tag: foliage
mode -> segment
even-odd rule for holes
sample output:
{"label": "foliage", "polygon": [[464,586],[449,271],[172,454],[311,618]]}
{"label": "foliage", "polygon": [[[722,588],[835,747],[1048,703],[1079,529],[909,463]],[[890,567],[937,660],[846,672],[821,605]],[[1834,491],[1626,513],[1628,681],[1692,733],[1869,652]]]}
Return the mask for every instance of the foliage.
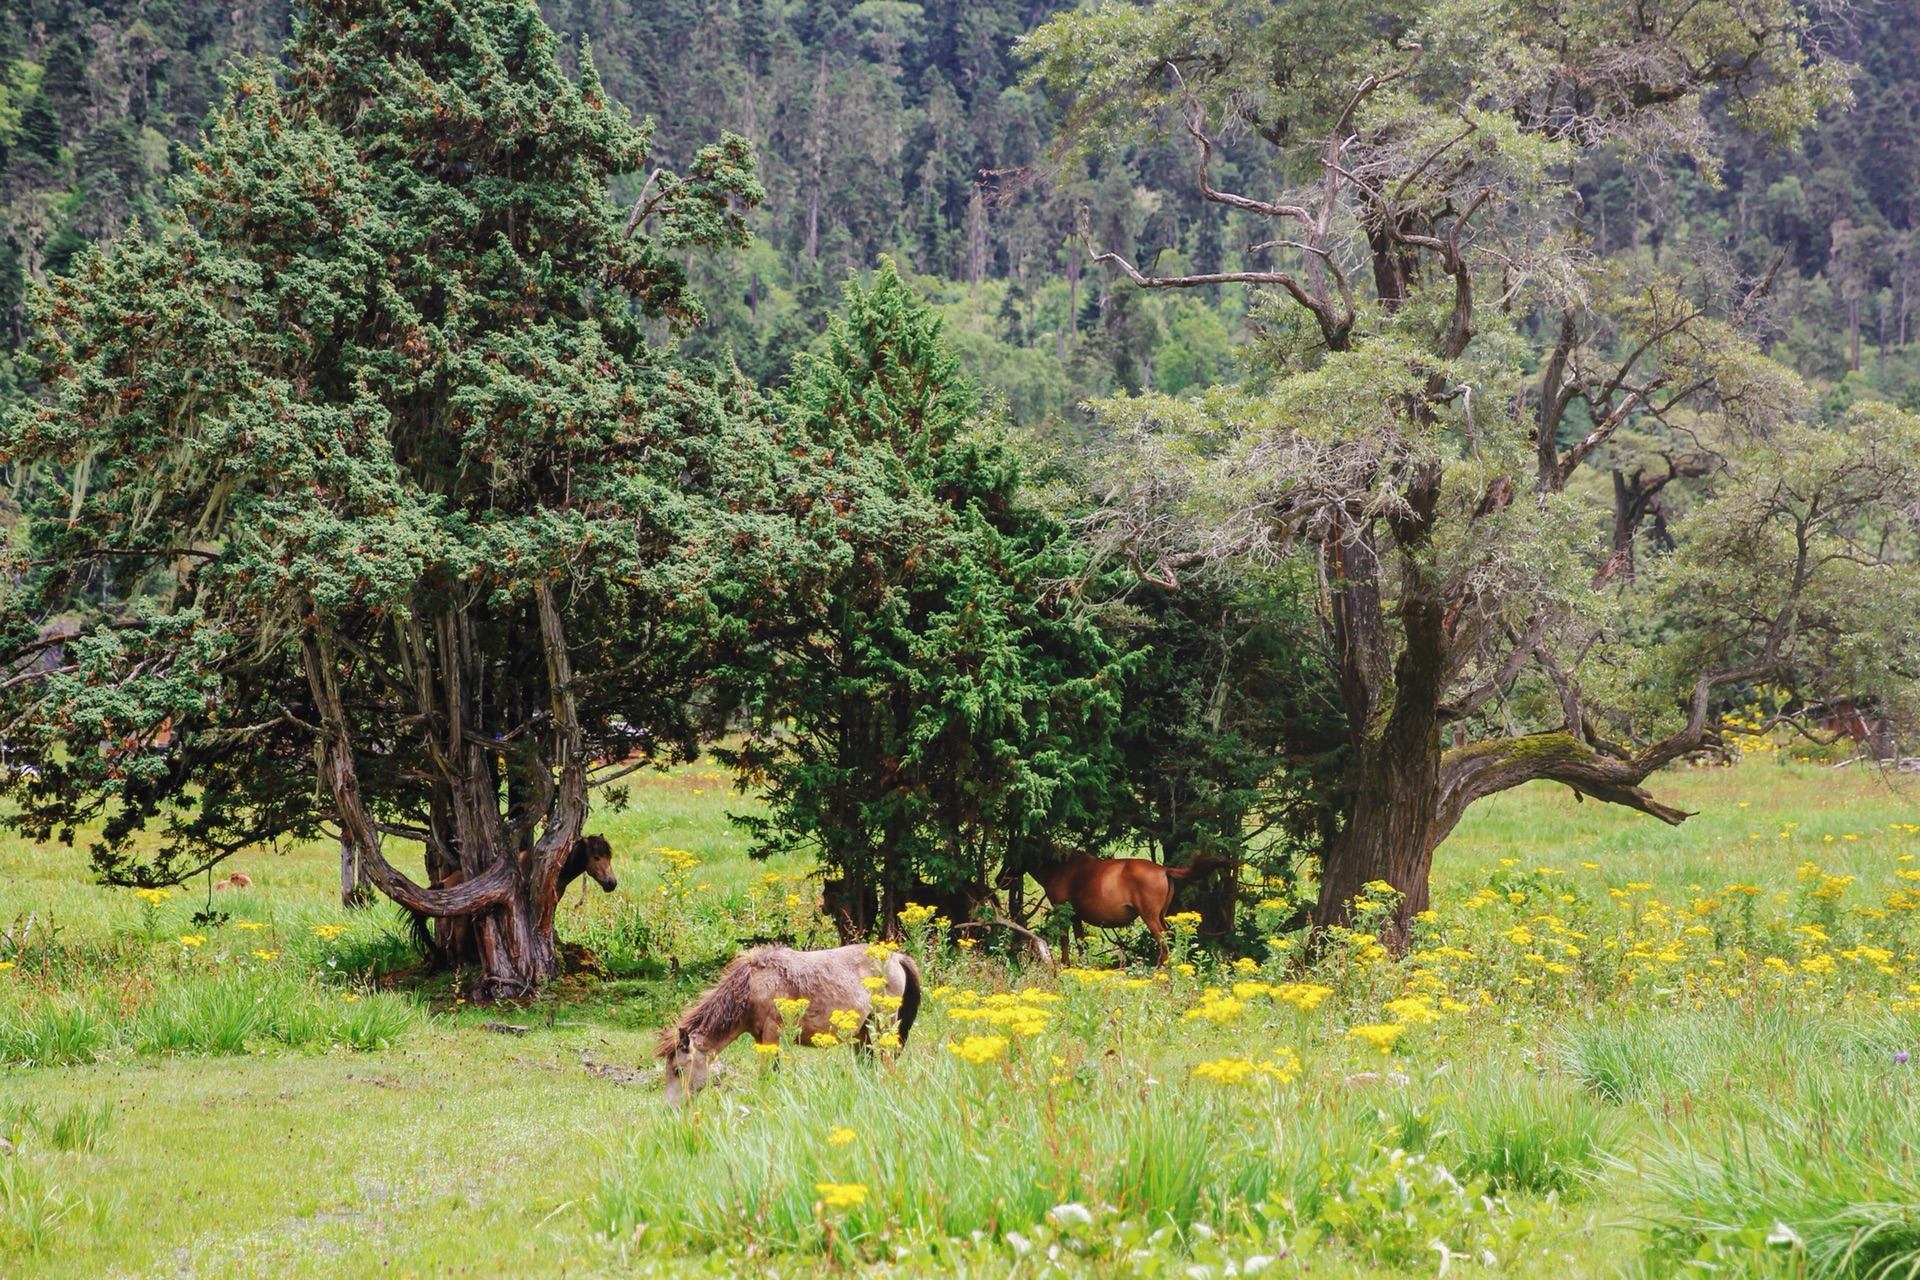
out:
{"label": "foliage", "polygon": [[762,852],[809,847],[855,897],[879,888],[887,926],[916,878],[943,888],[988,882],[1008,854],[1045,847],[1103,817],[1115,762],[1109,740],[1124,664],[1108,640],[1048,584],[1072,575],[1063,529],[1021,494],[1018,456],[979,408],[930,307],[916,300],[889,263],[866,289],[852,285],[820,356],[801,358],[783,401],[784,439],[798,461],[779,485],[795,539],[790,547],[770,546],[767,561],[729,569],[718,587],[745,618],[737,665],[719,680],[746,710],[747,739],[715,753],[748,783],[765,785],[769,813],[742,817]]}

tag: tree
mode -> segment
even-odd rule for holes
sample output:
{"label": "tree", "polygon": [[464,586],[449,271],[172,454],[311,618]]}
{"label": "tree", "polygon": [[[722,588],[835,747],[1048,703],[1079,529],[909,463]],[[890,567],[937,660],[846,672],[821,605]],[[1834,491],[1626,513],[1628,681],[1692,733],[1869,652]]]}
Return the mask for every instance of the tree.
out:
{"label": "tree", "polygon": [[[1205,0],[1140,7],[1110,4],[1055,19],[1027,40],[1035,80],[1053,92],[1066,121],[1062,143],[1085,153],[1164,127],[1188,137],[1202,196],[1235,212],[1254,244],[1236,269],[1164,276],[1088,239],[1093,259],[1146,290],[1244,284],[1272,292],[1263,383],[1183,402],[1146,396],[1102,406],[1120,448],[1106,481],[1099,541],[1165,590],[1198,565],[1307,557],[1321,581],[1321,624],[1336,667],[1352,762],[1351,801],[1324,853],[1317,922],[1341,924],[1364,884],[1384,880],[1403,894],[1397,941],[1426,904],[1432,852],[1473,800],[1539,778],[1676,823],[1685,817],[1641,786],[1654,771],[1709,742],[1719,693],[1762,679],[1790,685],[1816,676],[1802,661],[1809,603],[1838,573],[1835,557],[1810,559],[1756,621],[1732,595],[1717,595],[1727,644],[1694,644],[1658,688],[1668,702],[1592,706],[1597,670],[1630,664],[1634,641],[1606,590],[1611,544],[1568,483],[1627,424],[1655,422],[1738,443],[1781,431],[1802,398],[1792,376],[1759,356],[1741,330],[1758,289],[1704,297],[1671,280],[1616,280],[1587,253],[1576,174],[1589,154],[1681,155],[1710,177],[1718,160],[1708,95],[1721,95],[1734,122],[1784,141],[1843,93],[1839,68],[1820,60],[1794,3],[1620,6],[1576,0],[1491,4],[1270,5],[1263,0]],[[1906,582],[1914,546],[1894,502],[1848,517],[1821,505],[1814,528],[1854,518],[1891,536],[1846,542],[1869,579]],[[1216,186],[1227,130],[1269,144],[1279,195],[1250,196]],[[1886,471],[1889,503],[1910,477]]]}
{"label": "tree", "polygon": [[[43,839],[101,820],[93,864],[109,884],[173,884],[248,845],[328,831],[344,842],[378,890],[417,913],[472,919],[486,997],[521,996],[555,973],[555,877],[588,815],[590,788],[646,761],[691,750],[686,693],[703,636],[699,518],[711,494],[735,484],[727,433],[752,429],[752,395],[733,377],[676,366],[647,335],[698,321],[681,264],[694,246],[743,244],[742,211],[759,197],[745,143],[730,137],[696,155],[688,177],[658,171],[631,212],[609,203],[607,180],[646,168],[650,135],[603,95],[589,58],[573,80],[555,65],[555,41],[529,0],[419,7],[337,0],[314,5],[279,66],[245,66],[175,192],[179,215],[83,257],[35,302],[43,399],[6,417],[0,454],[23,474],[26,547],[5,616],[4,733],[37,774],[10,774],[16,826]],[[382,848],[391,837],[424,847],[428,887],[396,870]],[[162,839],[151,853],[133,837],[153,825]]]}
{"label": "tree", "polygon": [[1126,664],[1092,622],[1047,587],[1072,575],[1066,531],[1022,493],[1018,460],[962,375],[935,314],[884,260],[868,288],[850,283],[821,355],[800,357],[781,401],[781,443],[794,459],[776,483],[789,532],[760,539],[727,571],[728,614],[742,621],[720,706],[743,707],[746,741],[717,755],[765,790],[770,815],[745,819],[760,852],[809,848],[839,881],[853,931],[891,931],[917,879],[948,891],[988,882],[1003,858],[1020,859],[1097,816],[1116,760],[1109,733]]}

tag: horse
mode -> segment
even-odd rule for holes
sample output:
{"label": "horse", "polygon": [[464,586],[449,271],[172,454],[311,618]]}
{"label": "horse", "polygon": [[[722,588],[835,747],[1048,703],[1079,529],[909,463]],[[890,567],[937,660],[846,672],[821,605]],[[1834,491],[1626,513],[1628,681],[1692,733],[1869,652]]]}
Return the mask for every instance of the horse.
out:
{"label": "horse", "polygon": [[[431,960],[434,969],[478,961],[477,946],[467,917],[447,917],[439,919],[436,931],[425,913],[409,911],[413,936],[417,948]],[[612,852],[609,842],[600,834],[578,837],[569,847],[557,877],[556,904],[563,899],[570,885],[583,875],[589,876],[607,893],[615,892],[618,882],[612,871]],[[456,870],[429,885],[433,889],[450,888],[464,882],[464,872]]]}
{"label": "horse", "polygon": [[864,1045],[869,1035],[873,996],[862,980],[876,975],[884,979],[884,992],[900,999],[896,1031],[903,1048],[916,1016],[921,998],[920,972],[913,958],[895,951],[877,960],[863,944],[813,951],[797,951],[783,945],[759,946],[734,957],[715,984],[661,1034],[655,1055],[664,1061],[666,1100],[675,1107],[706,1085],[710,1061],[738,1036],[749,1034],[761,1045],[779,1045],[784,1019],[775,1001],[807,999],[796,1037],[801,1044],[813,1045],[816,1037],[830,1032],[837,1040],[849,1033],[832,1028],[831,1016],[844,1010],[859,1014],[860,1024],[854,1034]]}
{"label": "horse", "polygon": [[1102,928],[1120,928],[1138,919],[1144,923],[1158,946],[1158,964],[1165,965],[1169,959],[1165,938],[1165,916],[1178,886],[1227,864],[1223,860],[1202,856],[1185,868],[1169,867],[1149,860],[1129,858],[1099,859],[1076,849],[1057,862],[1028,871],[1044,890],[1052,906],[1069,903],[1074,911],[1073,931],[1084,946],[1086,924]]}
{"label": "horse", "polygon": [[214,882],[213,887],[214,891],[224,891],[230,889],[252,888],[254,883],[251,877],[245,873],[237,870],[230,874],[227,878]]}

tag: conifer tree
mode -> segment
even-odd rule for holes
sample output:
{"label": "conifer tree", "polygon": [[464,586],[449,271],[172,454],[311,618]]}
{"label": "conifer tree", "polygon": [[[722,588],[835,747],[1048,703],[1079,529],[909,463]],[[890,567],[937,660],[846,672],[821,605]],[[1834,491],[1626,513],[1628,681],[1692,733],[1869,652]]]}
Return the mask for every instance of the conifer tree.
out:
{"label": "conifer tree", "polygon": [[[725,679],[750,725],[745,743],[721,755],[766,789],[770,815],[748,820],[762,850],[810,848],[843,883],[854,929],[889,928],[916,878],[947,889],[986,882],[1001,863],[1096,823],[1115,788],[1112,725],[1127,664],[1095,627],[1046,588],[1068,574],[1065,531],[1020,492],[1020,469],[943,337],[940,321],[885,261],[868,288],[850,283],[822,355],[799,357],[782,406],[784,441],[800,459],[781,483],[794,540],[782,548],[769,538],[762,565],[728,572],[737,617],[753,617]],[[753,607],[777,596],[778,610]]]}
{"label": "conifer tree", "polygon": [[[472,919],[485,997],[524,995],[557,970],[553,923],[558,868],[588,817],[590,787],[642,761],[691,747],[684,692],[701,625],[695,520],[708,494],[729,484],[724,429],[745,421],[746,390],[668,360],[648,336],[699,319],[683,270],[694,246],[744,244],[743,210],[760,197],[746,144],[730,136],[698,153],[687,176],[658,171],[631,212],[609,202],[608,179],[647,167],[650,132],[603,95],[589,55],[571,79],[532,0],[418,6],[319,0],[278,65],[246,66],[175,192],[179,216],[85,256],[36,304],[44,401],[15,410],[0,429],[0,455],[22,469],[25,552],[4,615],[1,724],[27,770],[11,774],[16,825],[40,839],[103,822],[93,861],[109,883],[173,884],[247,845],[333,833],[382,893],[424,915]],[[424,846],[428,886],[405,875],[386,856],[392,839]]]}

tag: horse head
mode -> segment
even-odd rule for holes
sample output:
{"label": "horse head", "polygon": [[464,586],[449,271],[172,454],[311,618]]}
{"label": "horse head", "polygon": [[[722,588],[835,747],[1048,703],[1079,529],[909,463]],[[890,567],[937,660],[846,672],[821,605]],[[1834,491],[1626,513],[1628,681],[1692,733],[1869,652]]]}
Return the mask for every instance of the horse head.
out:
{"label": "horse head", "polygon": [[577,838],[570,848],[559,878],[560,892],[562,896],[572,880],[583,874],[588,875],[608,893],[615,891],[618,882],[611,869],[612,852],[609,842],[600,834]]}
{"label": "horse head", "polygon": [[695,1045],[692,1030],[684,1025],[670,1029],[663,1038],[660,1054],[664,1062],[665,1098],[670,1106],[678,1106],[707,1085],[709,1060],[707,1054]]}

